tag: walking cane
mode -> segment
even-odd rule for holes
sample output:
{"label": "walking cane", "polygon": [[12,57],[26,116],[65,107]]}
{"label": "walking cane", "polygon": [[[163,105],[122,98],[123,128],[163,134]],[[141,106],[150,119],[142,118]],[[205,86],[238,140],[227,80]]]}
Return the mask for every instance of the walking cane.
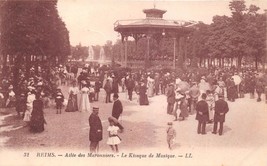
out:
{"label": "walking cane", "polygon": [[99,149],[99,141],[96,148],[96,153],[98,153]]}

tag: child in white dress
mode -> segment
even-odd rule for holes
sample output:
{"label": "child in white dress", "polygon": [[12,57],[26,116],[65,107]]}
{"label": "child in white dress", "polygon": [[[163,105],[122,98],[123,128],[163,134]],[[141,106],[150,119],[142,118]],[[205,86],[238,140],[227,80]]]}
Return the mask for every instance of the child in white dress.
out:
{"label": "child in white dress", "polygon": [[[115,124],[113,120],[111,119],[113,118],[108,118],[110,125],[107,130],[109,132],[109,136],[107,142],[108,146],[109,144],[113,152],[117,152],[117,153],[119,152],[118,148],[118,144],[122,143],[121,142],[121,138],[118,135],[118,133],[119,127],[115,126]],[[115,145],[115,150],[114,148]]]}

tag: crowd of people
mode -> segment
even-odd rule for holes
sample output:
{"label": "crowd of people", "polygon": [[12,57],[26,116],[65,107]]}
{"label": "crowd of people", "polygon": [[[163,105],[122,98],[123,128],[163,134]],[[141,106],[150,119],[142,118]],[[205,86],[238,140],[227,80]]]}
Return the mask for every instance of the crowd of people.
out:
{"label": "crowd of people", "polygon": [[[262,94],[265,94],[266,104],[267,102],[267,73],[259,73],[252,69],[243,69],[238,71],[234,68],[223,69],[219,68],[190,70],[178,72],[164,71],[147,71],[143,70],[135,71],[109,70],[102,70],[98,67],[92,67],[89,65],[85,65],[79,74],[77,66],[69,65],[60,65],[53,68],[32,68],[28,78],[25,77],[25,71],[21,70],[19,74],[18,84],[15,88],[12,72],[2,79],[0,93],[0,101],[1,107],[15,107],[19,117],[23,119],[32,132],[43,132],[46,121],[44,115],[44,109],[51,106],[52,101],[54,101],[56,110],[56,114],[61,114],[63,108],[67,112],[73,112],[77,111],[86,112],[93,111],[89,118],[90,132],[89,140],[91,141],[90,148],[92,152],[97,152],[98,143],[102,140],[102,125],[98,115],[98,107],[91,108],[91,102],[113,103],[112,113],[108,120],[110,124],[108,128],[109,138],[107,143],[114,152],[118,152],[118,144],[122,141],[118,135],[118,131],[123,132],[124,128],[118,120],[123,111],[123,107],[119,99],[119,93],[126,93],[129,101],[134,100],[133,95],[137,95],[138,104],[148,106],[151,98],[158,95],[165,95],[167,103],[167,114],[173,116],[175,121],[179,120],[181,121],[186,120],[189,115],[195,114],[198,121],[197,134],[206,134],[206,123],[214,123],[213,134],[217,133],[218,122],[220,124],[219,135],[223,135],[223,123],[225,120],[225,115],[229,110],[226,99],[230,102],[234,102],[238,98],[244,98],[245,94],[248,93],[251,99],[255,99],[255,94],[257,95],[256,99],[257,103],[262,101]],[[171,149],[175,133],[171,122],[167,131],[167,140],[169,148]],[[64,97],[63,93],[60,88],[61,85],[69,86],[68,95]],[[101,88],[105,93],[105,99],[99,102],[99,95]],[[66,108],[62,107],[66,104]],[[113,96],[113,101],[110,97]]]}

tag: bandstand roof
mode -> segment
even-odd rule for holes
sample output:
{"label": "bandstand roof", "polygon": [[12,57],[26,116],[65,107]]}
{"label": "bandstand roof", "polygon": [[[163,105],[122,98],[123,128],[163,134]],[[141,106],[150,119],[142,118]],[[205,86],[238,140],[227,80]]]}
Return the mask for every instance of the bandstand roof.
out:
{"label": "bandstand roof", "polygon": [[192,29],[192,26],[196,24],[196,22],[191,21],[173,20],[169,20],[163,19],[163,15],[166,11],[167,10],[162,10],[153,8],[155,9],[146,9],[142,11],[146,14],[146,18],[142,19],[124,20],[119,20],[114,23],[114,30],[121,33],[128,33],[126,32],[133,33],[139,33],[143,32],[144,33],[147,31],[152,30],[157,31],[161,31],[164,29],[165,32],[171,31],[174,32],[186,31]]}

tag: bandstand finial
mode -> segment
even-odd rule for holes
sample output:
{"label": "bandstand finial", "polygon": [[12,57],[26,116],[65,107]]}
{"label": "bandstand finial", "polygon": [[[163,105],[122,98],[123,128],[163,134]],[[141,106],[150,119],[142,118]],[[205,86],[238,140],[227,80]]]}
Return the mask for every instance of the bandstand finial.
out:
{"label": "bandstand finial", "polygon": [[155,10],[156,6],[156,0],[154,0],[153,5]]}

